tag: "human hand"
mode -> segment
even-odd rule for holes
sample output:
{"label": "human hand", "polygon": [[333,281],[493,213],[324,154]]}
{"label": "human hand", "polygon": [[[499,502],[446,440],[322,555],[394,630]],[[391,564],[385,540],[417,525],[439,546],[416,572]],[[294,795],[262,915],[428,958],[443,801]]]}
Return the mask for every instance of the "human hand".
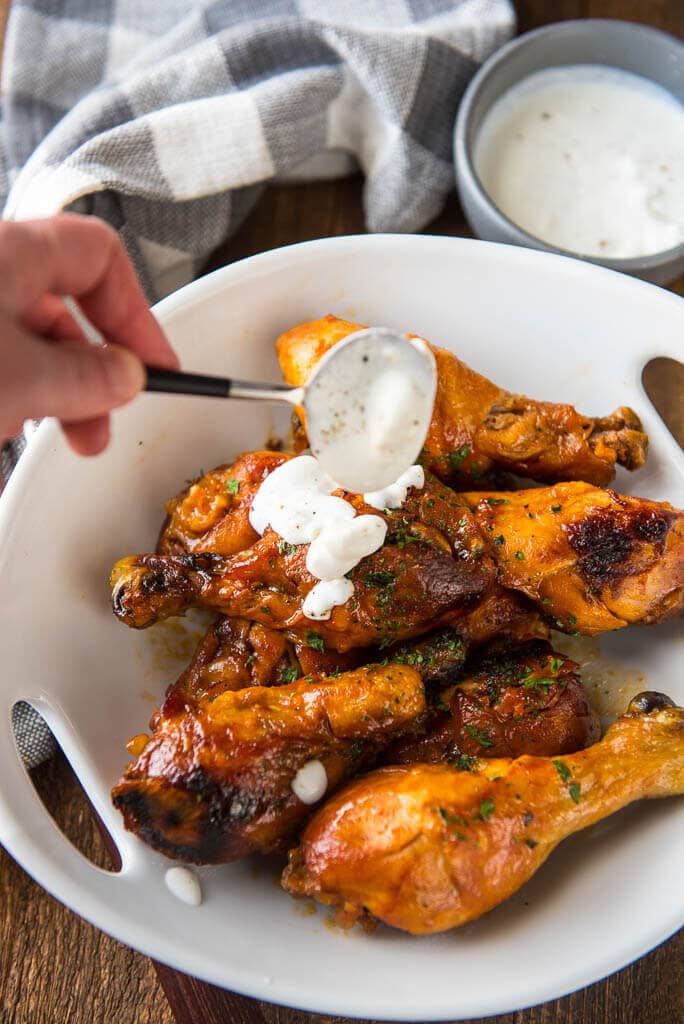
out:
{"label": "human hand", "polygon": [[[62,213],[49,219],[18,222],[0,222],[0,443],[19,431],[25,418],[58,417],[69,444],[78,454],[94,455],[106,448],[110,433],[110,411],[128,402],[142,389],[145,379],[143,363],[177,369],[178,360],[149,309],[119,236],[109,225],[93,217]],[[84,313],[107,341],[104,347],[89,343],[62,300],[64,296],[73,296]]]}

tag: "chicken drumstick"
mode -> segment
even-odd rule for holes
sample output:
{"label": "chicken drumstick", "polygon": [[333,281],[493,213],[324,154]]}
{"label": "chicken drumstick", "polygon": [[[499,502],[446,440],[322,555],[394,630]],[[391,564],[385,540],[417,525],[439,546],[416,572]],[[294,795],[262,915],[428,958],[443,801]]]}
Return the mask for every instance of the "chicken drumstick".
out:
{"label": "chicken drumstick", "polygon": [[[684,514],[668,504],[622,495],[578,482],[514,492],[473,492],[458,495],[430,476],[423,489],[411,489],[401,509],[379,511],[364,504],[362,497],[339,492],[359,512],[376,514],[387,522],[387,540],[381,549],[365,559],[351,572],[356,594],[346,605],[335,607],[329,620],[313,624],[303,616],[302,603],[316,581],[306,570],[306,546],[285,546],[271,530],[238,554],[224,556],[207,551],[201,532],[196,535],[193,554],[132,556],[117,563],[112,574],[114,613],[136,629],[184,611],[193,604],[262,623],[301,639],[313,628],[331,649],[341,651],[378,644],[385,646],[460,618],[496,586],[526,595],[551,625],[567,632],[594,635],[639,621],[654,622],[676,613],[684,603]],[[237,507],[223,506],[209,533],[234,538],[232,522],[241,537],[250,499],[245,497]],[[164,550],[170,540],[170,523],[162,534]],[[204,495],[213,493],[202,483],[193,486]],[[185,503],[205,502],[188,493]]]}
{"label": "chicken drumstick", "polygon": [[[570,405],[541,402],[505,391],[462,363],[450,351],[432,346],[438,369],[438,386],[433,417],[425,445],[423,465],[437,476],[456,485],[477,480],[497,467],[545,482],[578,479],[601,485],[613,480],[616,463],[632,470],[644,465],[648,442],[638,417],[630,408],[620,408],[605,418],[584,417]],[[287,383],[296,387],[305,384],[318,360],[335,344],[364,326],[329,316],[299,325],[280,336],[276,344],[281,370]]]}
{"label": "chicken drumstick", "polygon": [[646,693],[633,698],[628,709],[598,744],[563,758],[529,757],[483,761],[469,772],[429,764],[380,769],[342,790],[322,807],[307,826],[283,876],[283,886],[294,895],[306,895],[339,908],[348,923],[366,914],[413,934],[430,934],[453,928],[477,918],[509,897],[532,876],[560,841],[636,800],[684,793],[684,712],[660,694]]}
{"label": "chicken drumstick", "polygon": [[[190,709],[169,706],[156,716],[154,734],[145,740],[138,755],[112,792],[113,802],[122,813],[126,827],[165,855],[196,863],[224,863],[253,852],[269,852],[286,849],[314,804],[375,757],[392,736],[410,727],[425,710],[422,680],[415,670],[405,665],[361,669],[317,682],[305,678],[282,686],[254,686],[206,698]],[[292,783],[299,770],[316,760],[316,770],[325,780],[320,794],[307,802],[296,793]]]}

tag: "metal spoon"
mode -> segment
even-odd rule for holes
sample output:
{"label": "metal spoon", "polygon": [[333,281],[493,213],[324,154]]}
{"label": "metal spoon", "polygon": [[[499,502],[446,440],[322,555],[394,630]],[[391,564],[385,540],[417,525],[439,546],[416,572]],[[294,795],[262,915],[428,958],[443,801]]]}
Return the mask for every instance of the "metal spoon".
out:
{"label": "metal spoon", "polygon": [[328,474],[342,487],[355,493],[378,490],[394,482],[416,459],[425,439],[433,409],[437,377],[434,357],[424,342],[387,328],[369,328],[352,334],[330,349],[318,363],[306,385],[297,387],[194,374],[148,367],[145,390],[215,397],[286,402],[294,406],[302,405],[306,413],[306,429],[312,451]]}

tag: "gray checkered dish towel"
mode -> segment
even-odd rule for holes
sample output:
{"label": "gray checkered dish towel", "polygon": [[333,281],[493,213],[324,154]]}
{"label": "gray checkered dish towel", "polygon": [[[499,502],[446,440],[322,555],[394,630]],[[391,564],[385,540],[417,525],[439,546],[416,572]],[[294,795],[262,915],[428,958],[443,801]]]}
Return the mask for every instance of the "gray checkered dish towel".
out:
{"label": "gray checkered dish towel", "polygon": [[[510,0],[133,0],[12,0],[3,61],[0,190],[6,196],[5,217],[24,219],[69,209],[101,216],[119,230],[150,300],[154,302],[199,274],[211,251],[235,232],[269,180],[302,181],[338,177],[360,169],[365,176],[364,209],[369,231],[419,231],[438,213],[453,183],[452,132],[459,99],[477,66],[512,34],[516,20]],[[35,712],[24,703],[14,709],[15,732],[26,764],[32,767],[50,755],[52,738]],[[2,450],[0,473],[6,477],[22,446],[16,441]]]}

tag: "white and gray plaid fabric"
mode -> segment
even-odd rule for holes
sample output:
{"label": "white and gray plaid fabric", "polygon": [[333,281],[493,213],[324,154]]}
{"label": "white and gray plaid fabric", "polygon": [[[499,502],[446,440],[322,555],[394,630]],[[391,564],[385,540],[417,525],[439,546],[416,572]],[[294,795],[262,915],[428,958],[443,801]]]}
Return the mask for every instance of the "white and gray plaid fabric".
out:
{"label": "white and gray plaid fabric", "polygon": [[367,226],[372,231],[416,231],[438,213],[453,182],[451,158],[452,130],[459,99],[477,64],[512,34],[515,16],[509,0],[144,0],[12,0],[3,69],[3,146],[10,192],[5,214],[14,217],[45,215],[66,207],[100,215],[121,230],[150,298],[156,300],[193,277],[214,248],[236,229],[269,179],[337,177],[359,166],[366,176],[364,201]]}
{"label": "white and gray plaid fabric", "polygon": [[[120,230],[150,300],[156,300],[196,276],[212,251],[236,230],[268,181],[331,178],[359,169],[365,174],[364,206],[369,231],[416,231],[437,215],[453,182],[451,155],[453,125],[460,96],[477,65],[514,32],[514,14],[510,0],[17,0],[12,0],[3,63],[3,117],[0,129],[0,194],[6,197],[5,216],[20,218],[46,215],[68,208],[101,216]],[[33,710],[23,704],[14,713],[15,729],[26,764],[34,765],[50,754],[51,737]],[[23,445],[17,440],[0,453],[0,475],[6,478]]]}

